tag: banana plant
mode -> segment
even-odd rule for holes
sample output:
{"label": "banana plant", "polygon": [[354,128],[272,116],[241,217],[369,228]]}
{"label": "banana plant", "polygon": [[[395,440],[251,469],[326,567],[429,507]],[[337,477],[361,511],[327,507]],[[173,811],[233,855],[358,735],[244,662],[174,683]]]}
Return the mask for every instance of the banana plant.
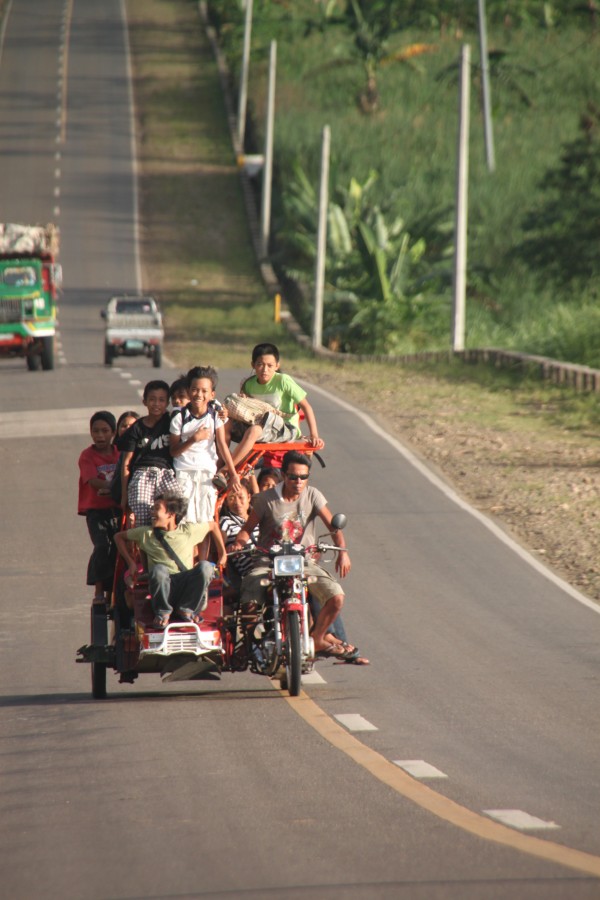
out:
{"label": "banana plant", "polygon": [[434,49],[434,45],[422,43],[410,45],[390,55],[388,49],[388,40],[397,27],[387,8],[390,4],[376,1],[368,4],[362,4],[357,0],[349,0],[347,15],[347,23],[353,33],[353,42],[355,54],[364,69],[365,75],[365,84],[358,97],[358,103],[361,110],[366,114],[374,113],[379,107],[378,72],[381,66],[394,62],[410,62],[415,57]]}
{"label": "banana plant", "polygon": [[[337,186],[333,192],[327,215],[328,221],[324,334],[331,345],[368,352],[392,352],[418,322],[427,319],[430,326],[434,309],[439,318],[439,277],[432,277],[430,262],[425,260],[427,248],[425,240],[412,238],[402,217],[385,212],[371,200],[370,193],[377,180],[377,174],[371,171],[363,183],[352,177],[347,185]],[[286,271],[290,277],[312,282],[316,250],[317,214],[317,192],[300,165],[296,163],[292,178],[288,180],[284,194],[286,225],[279,231],[278,240],[285,245]]]}
{"label": "banana plant", "polygon": [[398,16],[389,10],[388,0],[371,0],[367,2],[356,0],[341,0],[337,3],[322,1],[320,5],[321,17],[318,22],[311,18],[307,23],[305,35],[318,28],[321,32],[335,25],[337,29],[336,34],[340,33],[338,26],[342,26],[350,41],[350,47],[347,39],[334,47],[325,62],[311,70],[313,75],[344,66],[360,66],[364,73],[364,83],[356,98],[359,108],[366,114],[374,113],[379,107],[380,101],[378,78],[380,68],[391,63],[403,63],[413,66],[416,57],[436,49],[436,44],[414,43],[389,53],[389,38],[400,30]]}

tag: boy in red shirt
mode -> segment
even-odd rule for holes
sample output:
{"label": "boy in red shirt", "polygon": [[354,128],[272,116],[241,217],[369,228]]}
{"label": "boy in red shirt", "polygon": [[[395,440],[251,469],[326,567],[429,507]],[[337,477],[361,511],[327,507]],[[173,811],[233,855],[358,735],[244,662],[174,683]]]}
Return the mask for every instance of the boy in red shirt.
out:
{"label": "boy in red shirt", "polygon": [[93,443],[79,456],[79,483],[78,514],[85,516],[89,532],[94,548],[89,560],[86,583],[95,587],[94,603],[105,603],[112,589],[116,552],[113,537],[119,529],[121,511],[114,503],[110,495],[109,489],[119,458],[119,452],[113,441],[116,431],[116,419],[110,412],[102,410],[93,414],[90,420],[90,431]]}

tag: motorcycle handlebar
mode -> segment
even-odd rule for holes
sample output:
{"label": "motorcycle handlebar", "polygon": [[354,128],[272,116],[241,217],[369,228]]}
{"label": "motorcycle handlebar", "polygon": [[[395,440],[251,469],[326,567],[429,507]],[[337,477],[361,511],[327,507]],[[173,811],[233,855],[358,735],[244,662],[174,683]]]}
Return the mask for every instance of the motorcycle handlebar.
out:
{"label": "motorcycle handlebar", "polygon": [[[320,540],[316,543],[302,548],[305,555],[309,555],[312,553],[328,551],[335,551],[339,552],[348,548],[330,544],[325,544]],[[255,555],[260,556],[270,556],[270,550],[265,548],[254,545],[246,545],[245,547],[234,550],[227,550],[227,555],[232,556],[250,552]]]}

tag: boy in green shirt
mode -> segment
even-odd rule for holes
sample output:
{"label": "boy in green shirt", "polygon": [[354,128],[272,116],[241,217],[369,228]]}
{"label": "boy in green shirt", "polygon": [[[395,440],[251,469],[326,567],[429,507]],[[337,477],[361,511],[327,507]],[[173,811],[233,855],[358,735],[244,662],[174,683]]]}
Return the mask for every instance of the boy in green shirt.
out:
{"label": "boy in green shirt", "polygon": [[[251,364],[255,374],[244,381],[240,391],[247,396],[259,398],[273,406],[273,413],[267,413],[259,424],[248,425],[230,420],[224,425],[227,441],[237,441],[238,445],[232,453],[234,465],[243,460],[252,449],[255,443],[296,441],[301,438],[299,410],[302,410],[309,432],[308,442],[317,450],[324,446],[324,442],[319,436],[314,412],[303,388],[288,375],[279,373],[280,363],[280,354],[276,345],[266,342],[254,346]],[[222,487],[224,478],[223,473],[216,475],[216,485]]]}

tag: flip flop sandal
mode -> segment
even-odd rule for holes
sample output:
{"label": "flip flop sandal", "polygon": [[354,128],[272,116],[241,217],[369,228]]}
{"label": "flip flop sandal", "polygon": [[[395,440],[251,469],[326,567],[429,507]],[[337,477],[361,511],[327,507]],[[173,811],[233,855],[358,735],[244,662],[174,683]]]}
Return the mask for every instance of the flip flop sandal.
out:
{"label": "flip flop sandal", "polygon": [[315,656],[316,659],[327,659],[329,658],[343,662],[351,661],[356,658],[357,652],[355,647],[352,651],[344,650],[343,646],[335,644],[329,649],[323,649],[316,651]]}
{"label": "flip flop sandal", "polygon": [[221,490],[227,490],[228,484],[226,477],[222,473],[218,473],[220,474],[215,475],[212,480],[212,484],[217,488]]}
{"label": "flip flop sandal", "polygon": [[369,660],[361,656],[358,648],[343,641],[343,646],[347,651],[348,657],[342,661],[346,664],[365,665],[371,664]]}
{"label": "flip flop sandal", "polygon": [[181,618],[186,622],[194,624],[199,625],[204,621],[202,616],[185,613],[180,613]]}
{"label": "flip flop sandal", "polygon": [[162,629],[166,628],[170,620],[170,616],[156,616],[153,621],[152,626],[157,629]]}
{"label": "flip flop sandal", "polygon": [[333,664],[346,664],[350,665],[350,664],[363,666],[370,665],[370,660],[367,659],[358,655],[346,659],[340,660]]}

